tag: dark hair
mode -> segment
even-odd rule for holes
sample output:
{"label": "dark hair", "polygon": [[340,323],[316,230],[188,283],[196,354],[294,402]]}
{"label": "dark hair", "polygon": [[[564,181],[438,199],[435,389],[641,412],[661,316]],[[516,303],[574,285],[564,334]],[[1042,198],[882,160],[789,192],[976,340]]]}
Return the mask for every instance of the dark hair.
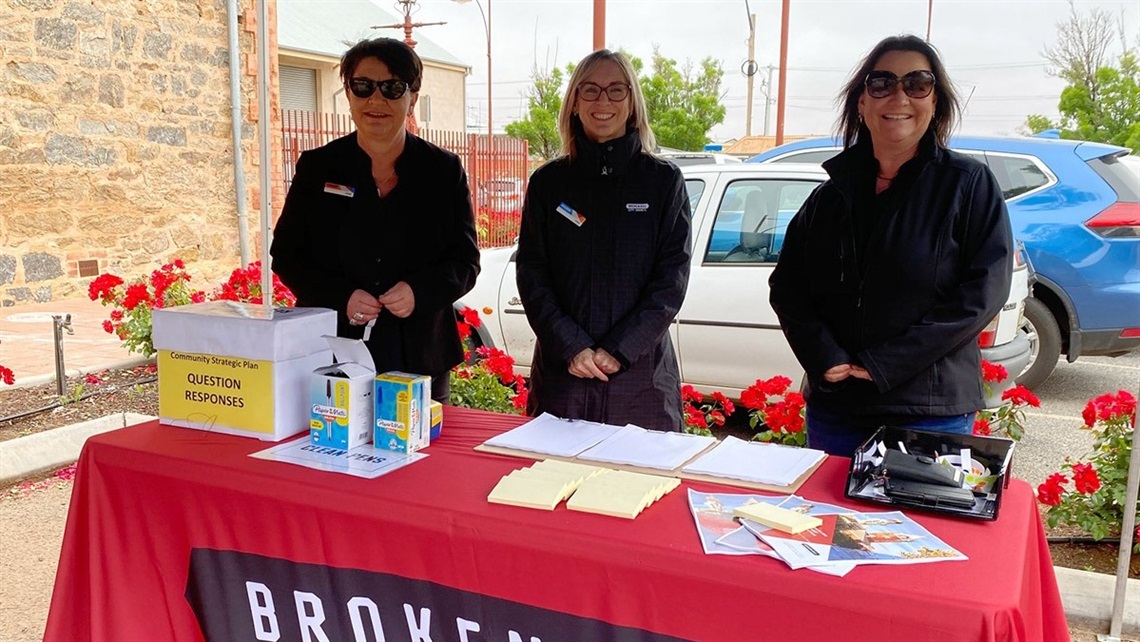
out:
{"label": "dark hair", "polygon": [[422,61],[413,49],[403,42],[392,38],[363,39],[345,52],[340,61],[340,75],[343,83],[347,85],[359,63],[365,58],[374,57],[384,63],[395,77],[407,83],[410,91],[416,92],[420,90],[422,78]]}
{"label": "dark hair", "polygon": [[842,109],[837,125],[838,134],[842,136],[845,149],[855,144],[863,128],[858,115],[858,102],[865,90],[864,81],[884,54],[894,51],[912,51],[923,55],[928,60],[935,79],[934,93],[936,97],[935,108],[930,127],[934,132],[937,143],[944,147],[948,145],[950,133],[960,116],[961,110],[958,96],[934,46],[914,35],[901,35],[884,38],[864,57],[856,71],[844,87],[838,99]]}

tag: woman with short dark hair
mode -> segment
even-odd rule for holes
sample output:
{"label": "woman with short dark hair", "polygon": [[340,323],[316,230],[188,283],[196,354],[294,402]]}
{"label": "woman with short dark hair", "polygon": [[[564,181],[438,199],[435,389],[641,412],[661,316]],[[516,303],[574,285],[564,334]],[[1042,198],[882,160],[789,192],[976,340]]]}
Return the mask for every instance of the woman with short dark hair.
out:
{"label": "woman with short dark hair", "polygon": [[770,300],[791,347],[806,372],[807,428],[809,446],[847,457],[882,424],[958,433],[971,433],[975,412],[984,406],[977,336],[1009,297],[1014,242],[999,185],[984,163],[946,148],[958,115],[959,101],[935,47],[915,36],[887,37],[872,49],[842,91],[839,127],[846,149],[823,165],[831,178],[813,192],[789,225],[778,263],[770,279]]}
{"label": "woman with short dark hair", "polygon": [[338,311],[338,336],[365,338],[378,372],[399,370],[432,376],[432,398],[445,403],[449,396],[449,370],[464,359],[452,304],[473,287],[479,268],[479,254],[466,174],[457,156],[405,131],[405,121],[413,112],[422,80],[422,63],[412,49],[399,40],[381,38],[359,42],[343,55],[340,70],[356,132],[301,155],[276,229],[271,250],[273,269],[297,296],[297,305],[330,308]]}

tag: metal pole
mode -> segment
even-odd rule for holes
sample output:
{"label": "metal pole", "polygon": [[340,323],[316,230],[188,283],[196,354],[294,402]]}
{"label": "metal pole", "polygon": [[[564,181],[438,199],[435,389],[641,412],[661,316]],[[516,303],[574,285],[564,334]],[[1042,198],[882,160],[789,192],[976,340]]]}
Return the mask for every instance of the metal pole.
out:
{"label": "metal pole", "polygon": [[269,317],[272,317],[273,293],[270,266],[269,250],[271,241],[271,185],[270,130],[271,110],[269,88],[270,83],[269,46],[268,27],[269,15],[267,0],[257,0],[258,15],[257,23],[259,125],[261,221],[262,228],[261,233],[262,288],[263,308]]}
{"label": "metal pole", "polygon": [[933,0],[928,0],[928,14],[926,36],[925,40],[928,42],[930,41],[931,32],[932,18]]}
{"label": "metal pole", "polygon": [[778,94],[776,136],[775,146],[784,144],[787,67],[788,30],[790,6],[790,0],[783,0],[782,5],[780,54],[780,84]]}
{"label": "metal pole", "polygon": [[768,136],[770,132],[769,128],[770,124],[770,109],[772,101],[770,96],[772,88],[772,72],[774,71],[775,67],[769,64],[767,67],[768,72],[767,81],[767,85],[765,93],[765,98],[766,102],[765,107],[765,112],[764,135]]}
{"label": "metal pole", "polygon": [[[751,137],[752,133],[753,109],[754,85],[755,72],[748,75],[747,96],[746,136]],[[756,18],[755,14],[749,14],[749,29],[750,33],[748,41],[748,62],[750,71],[755,71],[755,22]]]}
{"label": "metal pole", "polygon": [[244,165],[241,136],[242,123],[241,108],[240,73],[241,53],[238,32],[238,13],[237,0],[227,0],[227,14],[231,116],[231,131],[232,137],[236,203],[237,213],[240,257],[242,268],[250,263],[250,255],[248,237],[248,220],[246,208],[246,191]]}
{"label": "metal pole", "polygon": [[[487,7],[485,19],[485,27],[487,39],[487,62],[488,66],[487,75],[488,91],[487,89],[488,105],[488,144],[490,150],[493,139],[492,94],[492,47],[491,24],[491,0],[487,0]],[[482,12],[482,6],[480,5],[481,14]]]}
{"label": "metal pole", "polygon": [[63,342],[63,330],[66,329],[69,334],[74,334],[71,324],[71,314],[64,315],[52,315],[53,323],[53,335],[55,354],[55,374],[57,394],[61,397],[65,395],[67,390],[67,381],[65,372]]}
{"label": "metal pole", "polygon": [[1118,562],[1112,613],[1109,635],[1111,639],[1120,640],[1121,636],[1131,549],[1136,525],[1136,515],[1138,496],[1140,492],[1140,450],[1137,435],[1140,431],[1133,429],[1131,453],[1128,472],[1122,529],[1119,545]]}

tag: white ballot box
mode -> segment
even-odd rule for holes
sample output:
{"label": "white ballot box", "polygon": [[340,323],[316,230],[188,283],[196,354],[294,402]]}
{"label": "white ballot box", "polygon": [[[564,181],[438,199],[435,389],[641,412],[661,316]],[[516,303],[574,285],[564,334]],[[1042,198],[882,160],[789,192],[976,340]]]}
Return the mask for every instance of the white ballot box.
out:
{"label": "white ballot box", "polygon": [[332,361],[332,352],[323,336],[336,334],[336,311],[320,308],[274,308],[270,314],[260,305],[221,301],[208,302],[154,310],[152,339],[158,354],[159,409],[160,423],[277,441],[309,429],[309,386],[313,370]]}

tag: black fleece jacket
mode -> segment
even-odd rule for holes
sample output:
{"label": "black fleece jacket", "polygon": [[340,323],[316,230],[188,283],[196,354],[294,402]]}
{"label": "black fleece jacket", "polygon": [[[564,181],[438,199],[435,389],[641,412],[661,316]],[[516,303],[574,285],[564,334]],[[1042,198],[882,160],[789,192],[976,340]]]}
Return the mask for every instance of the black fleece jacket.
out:
{"label": "black fleece jacket", "polygon": [[[1013,242],[1008,216],[997,181],[983,163],[940,147],[929,134],[920,146],[920,154],[899,172],[906,183],[875,197],[872,190],[876,166],[868,137],[824,164],[831,178],[815,190],[791,222],[778,263],[770,279],[770,298],[788,341],[808,376],[807,403],[847,416],[947,416],[976,411],[983,405],[978,334],[1007,301],[1011,280]],[[861,365],[870,372],[873,382],[851,378],[834,384],[823,381],[823,372],[843,362]],[[879,210],[867,216],[866,207]],[[872,229],[856,229],[860,223]]]}

